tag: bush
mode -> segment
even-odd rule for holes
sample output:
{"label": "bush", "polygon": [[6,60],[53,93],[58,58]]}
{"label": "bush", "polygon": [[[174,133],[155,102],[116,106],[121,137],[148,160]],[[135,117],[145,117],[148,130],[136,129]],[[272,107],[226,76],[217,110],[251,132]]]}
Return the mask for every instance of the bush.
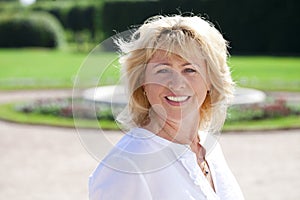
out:
{"label": "bush", "polygon": [[147,18],[155,14],[176,14],[181,13],[185,15],[191,12],[201,15],[213,23],[230,43],[231,48],[229,53],[240,54],[271,54],[280,55],[285,54],[296,55],[300,55],[300,40],[298,39],[300,32],[300,19],[299,15],[300,1],[293,0],[289,1],[275,0],[268,1],[256,0],[247,1],[235,0],[220,1],[214,0],[173,0],[171,4],[169,0],[160,0],[156,1],[105,1],[103,8],[103,31],[106,37],[109,37],[117,32],[128,30],[131,25],[137,25],[142,23]]}
{"label": "bush", "polygon": [[256,120],[270,119],[274,118],[285,117],[291,115],[299,115],[300,113],[300,106],[292,103],[288,103],[285,99],[270,99],[265,102],[258,104],[236,105],[231,106],[228,111],[228,115],[227,122],[247,121]]}
{"label": "bush", "polygon": [[[33,113],[45,115],[50,115],[58,117],[73,118],[73,113],[75,110],[76,118],[84,119],[88,119],[109,120],[114,121],[114,116],[112,111],[110,105],[104,103],[100,103],[94,104],[94,102],[90,102],[83,99],[73,99],[69,98],[63,99],[59,98],[57,99],[44,99],[38,100],[31,102],[19,104],[16,105],[15,110],[19,112],[28,113]],[[122,106],[115,105],[114,110],[116,112],[121,112],[123,108]]]}
{"label": "bush", "polygon": [[64,43],[64,34],[63,29],[61,25],[54,16],[48,13],[38,12],[32,12],[30,13],[18,14],[2,16],[0,22],[0,47],[41,47],[54,48],[62,46]]}
{"label": "bush", "polygon": [[89,31],[91,32],[89,40],[96,40],[98,36],[97,34],[101,33],[102,29],[102,23],[101,18],[102,14],[102,1],[87,1],[71,2],[69,3],[65,2],[64,4],[57,2],[37,2],[34,6],[33,4],[32,10],[38,11],[42,11],[47,12],[55,16],[61,23],[65,29],[74,33],[85,31]]}
{"label": "bush", "polygon": [[103,25],[102,26],[103,32],[106,38],[107,38],[113,35],[117,32],[127,31],[131,25],[136,25],[141,24],[149,17],[158,14],[160,11],[159,5],[157,1],[143,1],[139,2],[131,1],[106,1],[103,6],[102,17],[102,21]]}

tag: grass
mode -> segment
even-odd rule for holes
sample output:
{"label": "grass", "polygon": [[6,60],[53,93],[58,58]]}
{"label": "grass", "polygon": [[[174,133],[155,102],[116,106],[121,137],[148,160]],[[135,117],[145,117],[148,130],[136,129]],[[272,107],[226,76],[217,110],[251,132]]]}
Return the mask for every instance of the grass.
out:
{"label": "grass", "polygon": [[277,57],[255,56],[234,56],[230,58],[229,63],[232,68],[232,75],[237,84],[241,86],[255,88],[268,91],[272,90],[275,91],[300,91],[300,81],[299,77],[300,73],[300,57]]}
{"label": "grass", "polygon": [[[86,82],[91,81],[90,85],[109,84],[116,83],[119,76],[118,69],[112,67],[107,71],[107,66],[117,65],[116,54],[110,53],[103,53],[95,55],[90,55],[83,53],[76,53],[64,51],[37,49],[0,49],[0,89],[4,90],[11,89],[32,89],[55,88],[72,88],[78,71],[81,79]],[[237,84],[244,87],[250,87],[268,91],[300,91],[300,82],[299,78],[300,72],[300,57],[276,57],[254,56],[232,56],[229,61],[229,64],[232,68],[232,75]],[[78,83],[83,85],[85,83]]]}
{"label": "grass", "polygon": [[[76,121],[70,118],[55,117],[55,116],[32,113],[26,114],[21,112],[17,112],[14,108],[16,103],[9,103],[0,105],[0,119],[13,122],[28,124],[46,125],[63,127],[74,128],[101,128],[105,130],[117,130],[120,128],[116,122],[107,120],[95,121],[97,120],[82,120],[76,119]],[[223,130],[223,132],[234,131],[245,131],[266,130],[283,129],[296,128],[300,128],[300,116],[289,116],[285,117],[278,118],[261,120],[257,121],[244,121],[225,123]]]}
{"label": "grass", "polygon": [[4,104],[0,105],[0,119],[8,121],[26,124],[46,125],[64,127],[74,128],[76,123],[77,128],[97,128],[101,127],[103,129],[110,130],[114,130],[118,129],[118,125],[115,122],[107,120],[96,121],[94,120],[76,120],[76,122],[71,118],[55,117],[56,116],[38,114],[34,113],[27,113],[27,114],[20,112],[15,111],[14,107],[16,103],[10,103],[8,104]]}
{"label": "grass", "polygon": [[249,131],[266,130],[285,129],[300,128],[300,116],[293,115],[291,116],[274,118],[270,119],[258,120],[254,121],[242,121],[231,123],[225,123],[224,128],[223,126],[223,131]]}
{"label": "grass", "polygon": [[[83,65],[85,68],[90,68],[90,77],[94,74],[95,67],[98,67],[98,71],[100,74],[104,67],[113,60],[115,60],[115,54],[109,53],[97,54],[97,57],[91,56],[87,63],[85,60],[88,54],[54,50],[36,49],[10,49],[8,50],[0,49],[0,63],[1,61],[0,70],[1,70],[0,77],[0,89],[4,90],[27,89],[59,88],[72,88],[77,74],[82,68]],[[92,66],[87,67],[86,64],[92,64]]]}

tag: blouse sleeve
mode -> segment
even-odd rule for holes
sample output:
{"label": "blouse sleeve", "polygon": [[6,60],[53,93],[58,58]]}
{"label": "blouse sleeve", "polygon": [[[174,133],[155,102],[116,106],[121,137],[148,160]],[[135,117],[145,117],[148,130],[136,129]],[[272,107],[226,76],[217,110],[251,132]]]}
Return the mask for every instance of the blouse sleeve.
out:
{"label": "blouse sleeve", "polygon": [[120,157],[111,157],[109,163],[116,162],[119,164],[113,166],[118,166],[121,168],[115,169],[104,164],[100,163],[99,165],[90,177],[89,180],[89,200],[122,200],[143,199],[148,200],[152,199],[150,190],[144,177],[142,173],[136,173],[132,173],[120,170],[125,166],[125,169],[129,167],[133,168],[137,167],[128,159]]}

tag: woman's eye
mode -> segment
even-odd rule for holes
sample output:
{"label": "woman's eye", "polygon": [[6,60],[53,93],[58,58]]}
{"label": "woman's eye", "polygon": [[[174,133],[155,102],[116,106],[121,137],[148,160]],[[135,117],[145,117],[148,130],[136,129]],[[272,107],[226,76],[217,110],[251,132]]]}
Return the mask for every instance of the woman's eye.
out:
{"label": "woman's eye", "polygon": [[197,72],[195,69],[191,68],[185,68],[184,71],[186,73],[193,73]]}
{"label": "woman's eye", "polygon": [[170,71],[167,69],[161,69],[156,72],[158,73],[166,73]]}

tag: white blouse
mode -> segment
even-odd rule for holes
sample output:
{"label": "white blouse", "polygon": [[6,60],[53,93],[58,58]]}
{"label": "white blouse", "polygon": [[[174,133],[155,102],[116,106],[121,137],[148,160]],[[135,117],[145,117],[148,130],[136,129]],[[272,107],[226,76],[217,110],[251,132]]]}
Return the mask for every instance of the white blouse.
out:
{"label": "white blouse", "polygon": [[177,144],[160,137],[145,129],[141,128],[133,128],[123,137],[106,157],[102,161],[91,175],[89,181],[89,194],[90,200],[207,200],[240,200],[244,198],[239,186],[233,175],[228,167],[219,144],[213,137],[207,139],[210,135],[200,135],[201,141],[205,136],[207,140],[213,141],[210,151],[207,151],[206,159],[209,165],[215,189],[214,191],[205,177],[197,163],[197,159],[195,153],[191,151],[188,145]]}

